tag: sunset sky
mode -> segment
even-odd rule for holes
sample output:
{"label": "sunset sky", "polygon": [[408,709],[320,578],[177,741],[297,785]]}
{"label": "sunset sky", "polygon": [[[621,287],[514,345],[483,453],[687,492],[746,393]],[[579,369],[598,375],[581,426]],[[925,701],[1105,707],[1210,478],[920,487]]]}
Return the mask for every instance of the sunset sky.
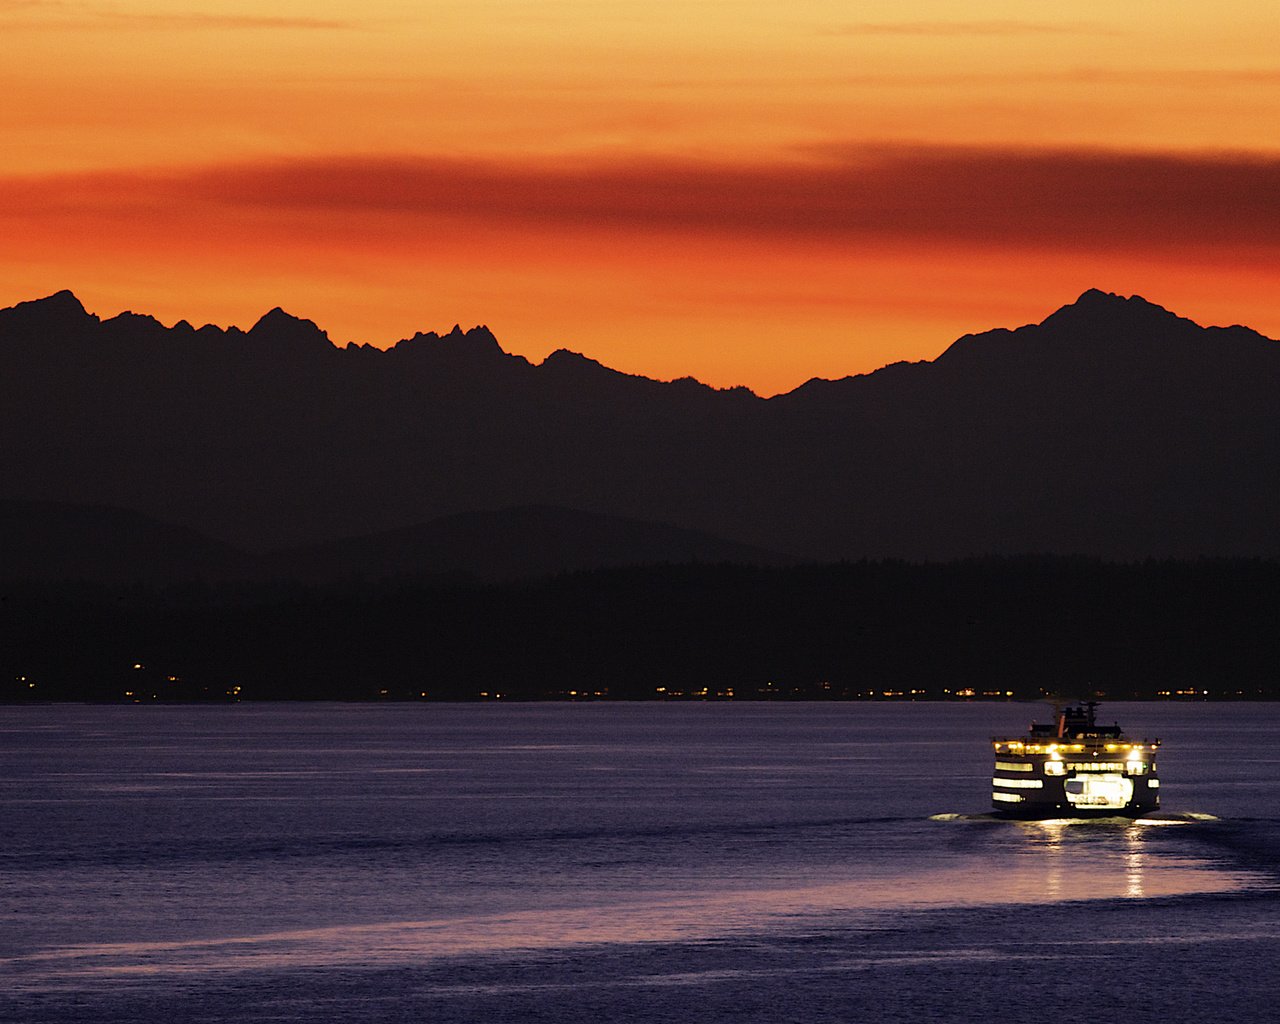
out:
{"label": "sunset sky", "polygon": [[416,331],[488,323],[506,349],[537,359],[566,346],[628,372],[746,385],[768,395],[813,377],[860,373],[897,359],[931,358],[964,332],[1035,321],[1090,287],[1144,296],[1204,323],[1242,322],[1280,337],[1280,6],[1269,0],[1099,2],[744,0],[460,0],[448,2],[301,0],[0,0],[0,176],[0,307],[68,287],[102,317],[128,310],[247,327],[273,305],[317,321],[335,340],[387,345]]}

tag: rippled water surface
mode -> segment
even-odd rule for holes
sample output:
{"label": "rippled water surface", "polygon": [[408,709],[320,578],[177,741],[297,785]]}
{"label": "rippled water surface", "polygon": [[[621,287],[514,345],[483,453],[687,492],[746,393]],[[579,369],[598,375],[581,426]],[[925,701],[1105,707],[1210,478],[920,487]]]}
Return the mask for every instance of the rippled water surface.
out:
{"label": "rippled water surface", "polygon": [[1164,813],[1153,820],[1017,823],[989,819],[990,734],[1021,730],[1041,708],[1025,705],[718,704],[248,705],[225,707],[0,707],[0,992],[0,1021],[702,1020],[989,1020],[1013,1005],[1100,995],[1129,1021],[1252,1019],[1280,995],[1272,967],[1280,958],[1275,872],[1280,862],[1280,718],[1270,705],[1107,705],[1102,711],[1138,734],[1161,737]]}

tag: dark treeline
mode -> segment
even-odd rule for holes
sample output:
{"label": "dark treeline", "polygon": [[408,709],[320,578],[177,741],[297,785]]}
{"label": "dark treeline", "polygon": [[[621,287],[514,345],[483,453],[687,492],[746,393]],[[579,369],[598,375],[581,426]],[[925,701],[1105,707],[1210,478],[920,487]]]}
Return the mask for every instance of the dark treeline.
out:
{"label": "dark treeline", "polygon": [[723,565],[688,565],[606,570],[498,586],[443,579],[329,586],[188,586],[159,589],[37,584],[0,587],[0,659],[5,699],[92,700],[615,698],[930,698],[1099,693],[1113,699],[1187,696],[1255,699],[1280,697],[1280,563],[1242,560],[1115,564],[1085,559],[1025,558],[930,564],[875,562],[765,569]]}

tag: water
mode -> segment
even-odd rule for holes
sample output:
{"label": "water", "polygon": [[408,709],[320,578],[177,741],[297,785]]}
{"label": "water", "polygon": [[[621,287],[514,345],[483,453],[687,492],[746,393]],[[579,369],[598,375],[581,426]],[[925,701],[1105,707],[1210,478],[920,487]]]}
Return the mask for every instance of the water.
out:
{"label": "water", "polygon": [[1152,822],[1011,823],[989,819],[990,734],[1021,730],[1039,709],[1028,705],[706,704],[500,705],[0,707],[0,1020],[7,1021],[842,1021],[988,1020],[1043,1006],[1104,1008],[1131,1021],[1265,1020],[1280,993],[1273,966],[1280,961],[1280,719],[1269,705],[1107,705],[1102,711],[1144,735],[1162,737],[1163,816]]}

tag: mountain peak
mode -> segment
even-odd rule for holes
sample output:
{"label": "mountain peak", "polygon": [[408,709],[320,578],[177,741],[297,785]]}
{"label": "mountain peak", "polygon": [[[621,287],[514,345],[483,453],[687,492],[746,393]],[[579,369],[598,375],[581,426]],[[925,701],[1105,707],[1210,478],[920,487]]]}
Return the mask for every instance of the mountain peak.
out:
{"label": "mountain peak", "polygon": [[33,308],[39,307],[54,311],[84,315],[88,315],[83,305],[75,294],[70,289],[62,289],[44,298],[23,303],[19,305]]}
{"label": "mountain peak", "polygon": [[0,323],[7,333],[12,333],[13,337],[33,340],[51,337],[75,337],[100,322],[98,318],[86,311],[74,294],[64,289],[43,298],[21,302],[7,310],[0,310]]}
{"label": "mountain peak", "polygon": [[1081,294],[1075,302],[1060,308],[1041,322],[1044,327],[1052,324],[1085,325],[1109,325],[1122,326],[1129,329],[1138,324],[1153,324],[1179,318],[1168,310],[1138,295],[1126,296],[1091,288]]}
{"label": "mountain peak", "polygon": [[484,325],[478,325],[466,330],[456,323],[448,333],[441,335],[435,332],[419,333],[408,339],[398,342],[392,349],[427,353],[475,354],[490,355],[507,355],[490,329]]}
{"label": "mountain peak", "polygon": [[495,336],[486,325],[477,325],[465,331],[456,323],[451,332],[443,340],[464,344],[470,348],[503,352]]}
{"label": "mountain peak", "polygon": [[9,309],[0,312],[11,323],[21,324],[42,330],[82,326],[87,323],[97,322],[98,318],[87,312],[78,298],[69,290],[63,289],[43,298],[21,302]]}
{"label": "mountain peak", "polygon": [[248,337],[286,343],[299,348],[314,347],[320,342],[326,347],[333,347],[326,332],[320,329],[313,321],[293,316],[277,306],[262,316],[248,332]]}
{"label": "mountain peak", "polygon": [[276,306],[260,317],[251,329],[250,333],[273,330],[283,326],[289,326],[307,324],[316,325],[311,321],[302,319],[286,312],[280,306]]}
{"label": "mountain peak", "polygon": [[1144,359],[1159,358],[1164,344],[1171,336],[1187,337],[1200,330],[1199,326],[1138,295],[1126,296],[1090,287],[1071,303],[1061,307],[1040,322],[1015,329],[998,328],[960,337],[932,362],[939,365],[980,367],[985,372],[1003,372],[1030,359],[1044,366],[1059,365],[1062,359],[1083,359],[1099,366],[1112,364],[1116,358]]}
{"label": "mountain peak", "polygon": [[556,369],[589,367],[593,369],[606,369],[600,362],[585,355],[565,348],[559,348],[549,354],[540,365]]}
{"label": "mountain peak", "polygon": [[1072,305],[1082,305],[1086,306],[1097,305],[1109,305],[1127,301],[1124,297],[1116,293],[1107,292],[1097,288],[1089,288],[1084,291]]}
{"label": "mountain peak", "polygon": [[135,329],[148,330],[159,329],[163,327],[159,320],[147,314],[140,314],[127,310],[105,321],[103,325],[124,330]]}

